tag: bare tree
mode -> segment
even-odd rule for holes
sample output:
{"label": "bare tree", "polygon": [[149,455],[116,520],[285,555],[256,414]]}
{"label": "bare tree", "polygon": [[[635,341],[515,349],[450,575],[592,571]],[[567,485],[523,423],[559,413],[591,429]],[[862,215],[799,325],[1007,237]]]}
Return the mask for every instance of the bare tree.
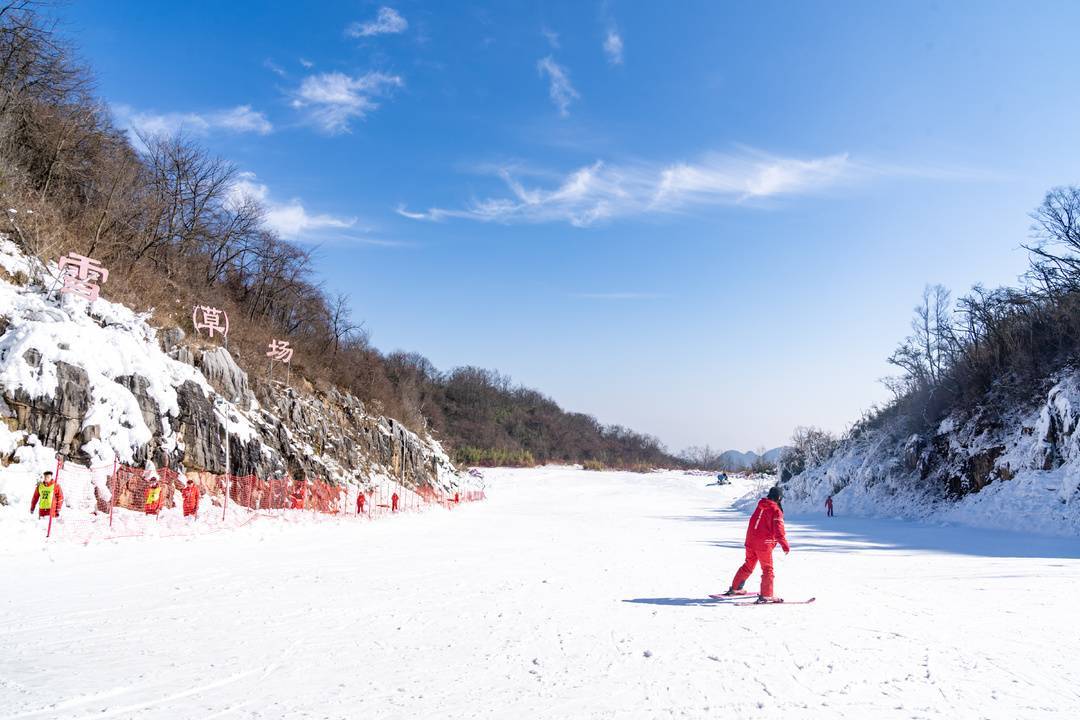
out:
{"label": "bare tree", "polygon": [[890,363],[899,367],[905,372],[904,380],[910,390],[936,387],[941,381],[944,371],[950,365],[955,349],[955,337],[952,325],[952,308],[950,291],[940,285],[928,286],[923,291],[922,301],[914,310],[915,315],[911,324],[912,332],[889,358]]}
{"label": "bare tree", "polygon": [[1080,187],[1055,187],[1048,192],[1041,204],[1030,216],[1033,221],[1031,228],[1032,242],[1023,246],[1030,252],[1031,263],[1027,277],[1039,289],[1049,295],[1055,296],[1080,290]]}

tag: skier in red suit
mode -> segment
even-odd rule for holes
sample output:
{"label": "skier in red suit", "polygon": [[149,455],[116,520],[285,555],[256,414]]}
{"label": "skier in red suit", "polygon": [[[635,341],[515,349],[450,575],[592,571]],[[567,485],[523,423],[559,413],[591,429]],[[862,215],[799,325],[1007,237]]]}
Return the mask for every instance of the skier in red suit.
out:
{"label": "skier in red suit", "polygon": [[746,581],[753,572],[757,564],[761,564],[762,576],[759,599],[763,601],[773,598],[773,582],[774,578],[772,552],[774,547],[779,544],[786,555],[791,550],[786,538],[782,506],[782,492],[778,485],[769,490],[768,497],[760,500],[749,522],[745,543],[745,561],[738,570],[727,593],[731,595],[740,593]]}
{"label": "skier in red suit", "polygon": [[189,477],[185,486],[181,491],[183,500],[183,516],[185,517],[197,515],[198,508],[200,497],[200,488]]}

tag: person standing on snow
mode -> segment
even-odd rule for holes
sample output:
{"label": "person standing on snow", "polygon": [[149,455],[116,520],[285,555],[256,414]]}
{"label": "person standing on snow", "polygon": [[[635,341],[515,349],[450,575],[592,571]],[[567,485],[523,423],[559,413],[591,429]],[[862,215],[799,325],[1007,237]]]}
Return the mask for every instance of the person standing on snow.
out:
{"label": "person standing on snow", "polygon": [[294,481],[294,486],[291,498],[291,505],[292,509],[304,510],[305,506],[305,501],[307,493],[306,477],[302,475]]}
{"label": "person standing on snow", "polygon": [[51,514],[55,517],[59,517],[64,497],[61,487],[53,478],[53,472],[46,471],[35,489],[30,510],[32,515],[36,507],[40,517],[47,517]]}
{"label": "person standing on snow", "polygon": [[185,486],[181,491],[183,502],[183,513],[184,517],[192,516],[196,517],[201,493],[199,488],[192,479],[188,478]]}
{"label": "person standing on snow", "polygon": [[162,506],[162,491],[157,476],[151,476],[144,500],[144,510],[147,515],[158,515]]}
{"label": "person standing on snow", "polygon": [[357,513],[362,515],[365,511],[366,501],[366,497],[364,493],[360,491],[357,498]]}
{"label": "person standing on snow", "polygon": [[750,519],[745,541],[745,561],[738,570],[725,596],[740,594],[746,581],[753,572],[757,564],[761,563],[762,573],[759,601],[764,602],[774,598],[773,548],[779,543],[785,554],[791,552],[786,537],[782,506],[782,491],[779,486],[773,486],[766,497],[761,499]]}
{"label": "person standing on snow", "polygon": [[828,517],[832,517],[834,515],[833,508],[833,498],[830,494],[825,501],[825,505]]}

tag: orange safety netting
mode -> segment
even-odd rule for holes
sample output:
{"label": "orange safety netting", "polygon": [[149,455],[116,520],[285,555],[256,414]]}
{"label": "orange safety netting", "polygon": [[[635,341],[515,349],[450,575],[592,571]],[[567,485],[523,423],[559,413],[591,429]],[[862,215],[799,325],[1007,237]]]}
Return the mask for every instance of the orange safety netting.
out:
{"label": "orange safety netting", "polygon": [[[65,527],[99,537],[103,526],[107,527],[107,537],[131,537],[146,533],[145,521],[136,521],[141,515],[155,520],[154,534],[165,535],[212,531],[245,525],[260,514],[305,511],[313,515],[374,519],[400,513],[420,511],[435,505],[451,508],[461,502],[473,502],[485,499],[484,491],[473,490],[447,493],[428,486],[409,488],[387,479],[377,484],[361,487],[334,484],[320,478],[304,480],[283,477],[263,479],[253,475],[239,476],[191,473],[189,485],[178,472],[170,468],[151,470],[116,464],[95,468],[63,467],[58,476],[62,484],[65,476],[86,476],[81,486],[92,488],[93,498],[79,498],[78,504],[95,506],[92,517],[68,521],[65,513]],[[125,511],[123,522],[114,523],[118,509]]]}

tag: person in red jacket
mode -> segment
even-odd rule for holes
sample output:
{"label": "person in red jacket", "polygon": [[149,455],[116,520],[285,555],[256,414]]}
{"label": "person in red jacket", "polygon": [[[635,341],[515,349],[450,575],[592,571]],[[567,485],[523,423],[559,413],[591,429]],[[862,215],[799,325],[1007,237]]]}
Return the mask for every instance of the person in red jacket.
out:
{"label": "person in red jacket", "polygon": [[58,483],[53,478],[53,472],[45,471],[33,494],[30,512],[33,513],[36,506],[40,518],[48,517],[51,513],[54,517],[59,517],[64,498],[62,490]]}
{"label": "person in red jacket", "polygon": [[362,492],[358,494],[357,503],[357,513],[362,515],[365,511],[366,501],[366,495]]}
{"label": "person in red jacket", "polygon": [[294,486],[291,497],[291,505],[292,509],[304,510],[305,506],[305,501],[307,493],[306,479],[302,477],[294,481]]}
{"label": "person in red jacket", "polygon": [[392,512],[397,512],[398,510],[399,502],[400,498],[397,492],[394,492],[391,499],[392,503]]}
{"label": "person in red jacket", "polygon": [[181,491],[183,502],[183,514],[185,517],[192,516],[196,517],[200,498],[200,490],[193,480],[189,478],[185,486]]}
{"label": "person in red jacket", "polygon": [[826,498],[825,505],[828,517],[832,517],[834,513],[833,510],[833,501],[832,494]]}
{"label": "person in red jacket", "polygon": [[772,553],[775,546],[779,544],[786,555],[791,550],[786,537],[782,507],[782,491],[779,486],[774,486],[769,492],[767,497],[760,500],[750,519],[745,540],[745,561],[738,570],[726,594],[734,595],[739,593],[759,562],[762,569],[762,577],[759,598],[760,602],[774,598],[774,577]]}

